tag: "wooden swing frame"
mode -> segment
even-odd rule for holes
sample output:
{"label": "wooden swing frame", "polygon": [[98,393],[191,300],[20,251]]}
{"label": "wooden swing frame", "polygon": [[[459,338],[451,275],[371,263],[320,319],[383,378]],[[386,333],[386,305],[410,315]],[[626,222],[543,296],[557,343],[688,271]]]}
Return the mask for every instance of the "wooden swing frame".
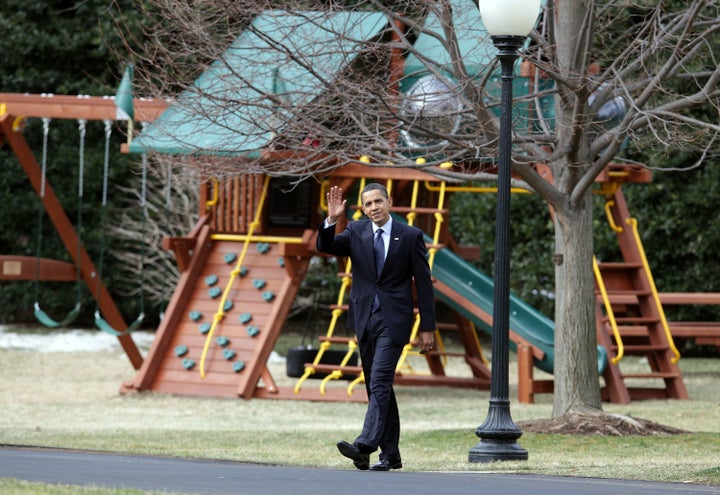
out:
{"label": "wooden swing frame", "polygon": [[[27,256],[0,255],[0,280],[15,281],[29,281],[38,279],[45,281],[77,281],[77,266],[83,281],[98,304],[100,310],[109,324],[115,329],[128,329],[127,324],[103,282],[97,279],[97,269],[83,246],[73,225],[46,177],[43,197],[41,196],[42,170],[22,133],[24,119],[30,117],[58,119],[118,120],[114,99],[103,97],[64,96],[0,93],[0,145],[7,143],[12,149],[74,263]],[[167,105],[164,101],[134,99],[136,121],[152,121],[164,111]],[[134,368],[139,369],[144,361],[130,334],[118,335],[118,340]]]}

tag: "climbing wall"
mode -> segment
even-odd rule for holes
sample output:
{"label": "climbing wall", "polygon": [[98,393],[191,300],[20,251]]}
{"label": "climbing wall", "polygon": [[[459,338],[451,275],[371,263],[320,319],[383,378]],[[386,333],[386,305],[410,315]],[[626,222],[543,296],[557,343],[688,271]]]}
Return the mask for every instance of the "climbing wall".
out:
{"label": "climbing wall", "polygon": [[[301,278],[295,275],[306,268],[308,260],[292,259],[293,267],[286,267],[280,244],[249,243],[238,274],[228,290],[223,309],[224,316],[212,330],[212,326],[233,270],[237,269],[244,243],[231,241],[213,241],[208,237],[204,244],[200,242],[168,308],[169,315],[164,320],[140,374],[128,387],[140,390],[148,389],[164,393],[218,397],[252,397],[265,370],[265,364],[273,348],[298,289]],[[201,360],[206,341],[212,331],[203,367]],[[201,377],[201,367],[205,376]]]}

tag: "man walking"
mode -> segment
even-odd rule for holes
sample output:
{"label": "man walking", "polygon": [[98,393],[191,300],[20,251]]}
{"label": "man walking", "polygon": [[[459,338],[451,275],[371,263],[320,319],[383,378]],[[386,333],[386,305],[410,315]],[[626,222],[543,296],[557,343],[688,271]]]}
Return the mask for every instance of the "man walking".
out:
{"label": "man walking", "polygon": [[[327,194],[328,217],[319,230],[317,245],[319,251],[337,256],[350,257],[352,264],[352,286],[349,296],[348,325],[356,332],[369,402],[361,434],[351,443],[342,440],[336,445],[342,455],[352,460],[356,468],[363,470],[387,471],[402,468],[399,446],[400,426],[399,414],[393,387],[396,367],[404,347],[408,343],[414,320],[414,306],[412,284],[414,280],[420,317],[420,336],[418,343],[421,353],[431,350],[434,345],[434,333],[436,326],[433,287],[422,230],[395,221],[389,216],[392,200],[383,184],[369,183],[361,193],[362,211],[370,219],[351,222],[342,233],[335,235],[335,223],[345,211],[346,205],[342,189],[334,185]],[[369,455],[380,448],[379,463],[370,466]]]}

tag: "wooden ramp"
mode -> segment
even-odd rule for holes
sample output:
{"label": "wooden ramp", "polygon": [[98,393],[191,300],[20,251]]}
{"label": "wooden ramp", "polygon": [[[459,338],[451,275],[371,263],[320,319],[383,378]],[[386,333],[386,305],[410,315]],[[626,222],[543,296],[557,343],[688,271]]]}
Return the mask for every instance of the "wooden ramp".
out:
{"label": "wooden ramp", "polygon": [[[258,392],[262,395],[271,395],[279,393],[265,365],[279,335],[289,309],[296,295],[310,258],[288,255],[288,245],[281,243],[249,242],[240,271],[228,289],[228,283],[242,253],[244,242],[213,240],[209,225],[199,229],[195,242],[188,242],[188,237],[178,241],[191,256],[158,330],[158,334],[142,368],[133,380],[124,384],[121,392],[148,390],[173,394],[218,397],[239,397],[249,399]],[[218,323],[212,328],[226,289],[227,295]],[[202,356],[206,344],[207,348],[204,363]]]}

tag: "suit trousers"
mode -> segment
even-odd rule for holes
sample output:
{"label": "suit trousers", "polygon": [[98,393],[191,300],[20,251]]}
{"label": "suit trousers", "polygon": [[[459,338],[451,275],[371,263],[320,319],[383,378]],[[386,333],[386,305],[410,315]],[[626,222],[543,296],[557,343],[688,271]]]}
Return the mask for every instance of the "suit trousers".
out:
{"label": "suit trousers", "polygon": [[400,460],[399,444],[400,428],[399,412],[393,388],[396,368],[404,346],[393,343],[380,311],[376,311],[371,315],[365,332],[359,346],[367,393],[369,401],[362,432],[355,442],[361,444],[369,452],[374,452],[379,447],[381,451],[380,459],[387,459],[392,462]]}

